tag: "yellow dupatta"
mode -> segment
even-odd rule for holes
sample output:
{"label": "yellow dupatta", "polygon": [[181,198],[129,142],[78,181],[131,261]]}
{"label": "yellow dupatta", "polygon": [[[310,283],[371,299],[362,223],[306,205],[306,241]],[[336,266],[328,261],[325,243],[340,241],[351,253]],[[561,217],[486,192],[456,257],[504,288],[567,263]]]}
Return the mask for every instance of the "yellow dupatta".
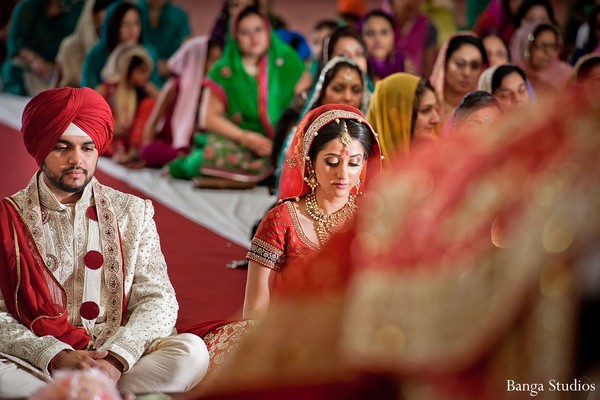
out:
{"label": "yellow dupatta", "polygon": [[416,91],[420,78],[414,75],[406,73],[395,73],[377,82],[369,107],[367,115],[367,120],[379,135],[381,150],[386,165],[398,155],[408,153],[411,139],[413,111]]}

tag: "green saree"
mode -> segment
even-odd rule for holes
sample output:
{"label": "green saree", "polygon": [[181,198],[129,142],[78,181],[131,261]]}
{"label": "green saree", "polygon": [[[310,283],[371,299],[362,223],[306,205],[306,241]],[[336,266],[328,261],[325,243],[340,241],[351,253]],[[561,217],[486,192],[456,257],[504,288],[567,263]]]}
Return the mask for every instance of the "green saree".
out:
{"label": "green saree", "polygon": [[[204,83],[207,88],[225,104],[225,117],[243,129],[261,133],[270,138],[274,138],[274,127],[283,112],[290,104],[293,98],[295,85],[304,70],[304,65],[294,50],[282,41],[271,30],[269,50],[259,62],[257,76],[253,77],[247,73],[242,63],[242,55],[236,42],[232,38],[228,37],[223,56],[213,67]],[[260,157],[250,150],[217,133],[208,132],[196,135],[194,147],[189,155],[178,159],[169,164],[169,171],[174,178],[189,179],[200,175],[217,177],[246,182],[257,182],[268,176],[271,172],[269,157]]]}

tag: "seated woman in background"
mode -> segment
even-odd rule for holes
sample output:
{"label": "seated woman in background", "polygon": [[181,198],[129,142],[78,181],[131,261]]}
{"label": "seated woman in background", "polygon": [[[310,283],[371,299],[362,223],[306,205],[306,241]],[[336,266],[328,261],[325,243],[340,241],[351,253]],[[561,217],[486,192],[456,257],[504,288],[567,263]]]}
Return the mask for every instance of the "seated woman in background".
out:
{"label": "seated woman in background", "polygon": [[171,76],[162,88],[153,110],[145,126],[140,156],[147,166],[159,168],[173,160],[179,155],[186,154],[189,150],[193,134],[197,131],[197,120],[202,84],[205,74],[221,56],[221,49],[210,42],[207,35],[188,39],[170,59],[167,63]]}
{"label": "seated woman in background", "polygon": [[339,28],[332,32],[332,34],[326,38],[324,43],[319,71],[319,76],[322,68],[334,57],[343,56],[354,61],[367,76],[368,80],[366,86],[371,94],[374,88],[372,68],[368,59],[368,54],[366,45],[361,35],[352,27],[345,26]]}
{"label": "seated woman in background", "polygon": [[377,83],[375,91],[370,101],[367,119],[373,128],[378,133],[385,165],[389,165],[398,155],[407,154],[412,143],[417,141],[437,138],[437,131],[440,123],[439,106],[432,86],[428,80],[408,73],[395,73]]}
{"label": "seated woman in background", "polygon": [[119,1],[111,5],[107,9],[98,43],[88,51],[85,57],[82,68],[82,73],[80,83],[82,87],[89,87],[96,89],[102,82],[101,72],[105,65],[109,56],[118,45],[124,43],[134,43],[144,46],[152,58],[154,65],[151,76],[152,82],[160,88],[162,84],[156,65],[157,53],[154,47],[145,42],[139,9],[133,4],[127,1]]}
{"label": "seated woman in background", "polygon": [[497,98],[491,94],[485,91],[478,90],[469,93],[466,95],[456,109],[453,115],[450,129],[452,133],[462,132],[485,134],[485,131],[490,130],[503,114],[504,110]]}
{"label": "seated woman in background", "polygon": [[508,64],[510,61],[510,56],[508,47],[506,43],[502,38],[493,34],[482,37],[482,42],[486,51],[487,56],[490,67],[503,64]]}
{"label": "seated woman in background", "polygon": [[368,58],[376,80],[382,79],[391,74],[405,71],[405,59],[403,53],[397,48],[396,41],[396,36],[398,31],[393,17],[381,10],[373,10],[365,15],[359,22],[357,30],[362,36],[367,48]]}
{"label": "seated woman in background", "polygon": [[498,65],[500,66],[491,67],[485,70],[480,77],[478,88],[492,94],[498,99],[505,110],[508,111],[524,107],[529,104],[530,96],[526,75],[522,69],[516,66],[510,65]]}
{"label": "seated woman in background", "polygon": [[111,108],[114,119],[114,138],[106,155],[111,156],[115,162],[134,168],[142,167],[139,157],[139,148],[141,144],[144,127],[152,110],[159,91],[154,84],[149,80],[154,64],[150,56],[144,47],[136,44],[124,43],[115,48],[102,71],[103,83],[96,89],[107,101]]}
{"label": "seated woman in background", "polygon": [[311,110],[322,105],[333,104],[345,104],[357,108],[364,114],[368,106],[369,97],[365,88],[366,75],[353,60],[345,57],[333,57],[322,70],[311,97],[305,105],[303,114],[296,114],[294,127],[283,127],[277,132],[274,143],[272,160],[275,171],[275,190],[277,190],[284,162],[293,140],[297,125],[302,117]]}
{"label": "seated woman in background", "polygon": [[536,93],[541,94],[547,93],[556,94],[563,90],[572,79],[573,67],[559,58],[562,44],[561,34],[556,26],[545,23],[539,24],[528,24],[521,27],[516,33],[511,44],[511,53],[514,64],[522,68]]}
{"label": "seated woman in background", "polygon": [[421,6],[422,0],[389,0],[390,5],[398,28],[398,34],[396,38],[397,49],[405,55],[408,63],[412,64],[406,70],[420,76],[426,77],[430,75],[434,66],[435,55],[438,47],[438,35],[436,27],[430,19],[422,13]]}
{"label": "seated woman in background", "polygon": [[56,57],[57,73],[57,86],[60,87],[68,86],[73,87],[79,87],[82,69],[82,65],[85,57],[88,52],[98,41],[100,31],[107,9],[115,0],[86,0],[85,4],[78,21],[74,32],[65,38],[61,43]]}
{"label": "seated woman in background", "polygon": [[460,102],[466,94],[476,89],[480,74],[486,68],[488,63],[487,54],[481,41],[473,32],[459,32],[447,39],[439,53],[430,80],[435,90],[436,96],[440,105],[441,115],[441,122],[445,123]]}
{"label": "seated woman in background", "polygon": [[365,186],[371,185],[371,180],[379,175],[381,159],[377,135],[363,117],[359,110],[347,105],[333,104],[319,107],[307,114],[300,123],[284,165],[278,197],[282,202],[269,211],[259,226],[248,253],[249,266],[244,307],[244,318],[258,318],[268,307],[270,294],[274,287],[285,285],[286,274],[304,266],[307,261],[314,257],[333,233],[339,230],[352,219],[357,207],[355,201]]}
{"label": "seated woman in background", "polygon": [[200,112],[200,126],[209,133],[196,135],[193,151],[187,156],[175,160],[168,165],[168,170],[174,178],[190,179],[200,175],[225,179],[231,181],[247,183],[259,182],[271,174],[269,158],[272,151],[272,139],[274,135],[274,127],[284,110],[290,105],[293,98],[295,85],[304,69],[304,65],[292,48],[285,44],[269,29],[267,18],[254,7],[248,7],[239,13],[232,26],[230,38],[225,47],[224,55],[211,69],[206,80]]}

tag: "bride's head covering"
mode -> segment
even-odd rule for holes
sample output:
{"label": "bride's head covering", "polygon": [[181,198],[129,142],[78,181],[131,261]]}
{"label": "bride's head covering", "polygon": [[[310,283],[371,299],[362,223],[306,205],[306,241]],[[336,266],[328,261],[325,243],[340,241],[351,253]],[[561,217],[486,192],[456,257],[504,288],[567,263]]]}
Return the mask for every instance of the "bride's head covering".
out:
{"label": "bride's head covering", "polygon": [[[304,179],[307,173],[307,166],[310,152],[314,139],[323,127],[334,121],[338,123],[344,120],[351,120],[366,126],[370,135],[363,141],[360,137],[361,143],[371,142],[370,149],[365,148],[367,159],[361,174],[361,182],[368,187],[370,181],[379,175],[381,163],[381,152],[377,135],[359,110],[351,106],[339,104],[332,104],[319,107],[308,113],[301,121],[295,134],[292,144],[285,160],[282,171],[278,195],[281,200],[302,197],[311,191]],[[344,131],[340,129],[340,137]]]}

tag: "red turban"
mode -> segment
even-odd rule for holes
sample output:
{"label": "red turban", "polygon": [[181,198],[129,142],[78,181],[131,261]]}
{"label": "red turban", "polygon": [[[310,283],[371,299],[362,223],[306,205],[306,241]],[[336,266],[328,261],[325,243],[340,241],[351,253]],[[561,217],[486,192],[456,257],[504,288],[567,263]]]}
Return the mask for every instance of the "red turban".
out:
{"label": "red turban", "polygon": [[73,88],[63,87],[44,91],[32,98],[25,107],[22,117],[22,125],[21,129],[25,146],[28,152],[36,161],[40,167],[70,123],[73,123],[91,137],[100,155],[104,152],[113,135],[113,117],[110,107],[101,95],[89,88]]}

